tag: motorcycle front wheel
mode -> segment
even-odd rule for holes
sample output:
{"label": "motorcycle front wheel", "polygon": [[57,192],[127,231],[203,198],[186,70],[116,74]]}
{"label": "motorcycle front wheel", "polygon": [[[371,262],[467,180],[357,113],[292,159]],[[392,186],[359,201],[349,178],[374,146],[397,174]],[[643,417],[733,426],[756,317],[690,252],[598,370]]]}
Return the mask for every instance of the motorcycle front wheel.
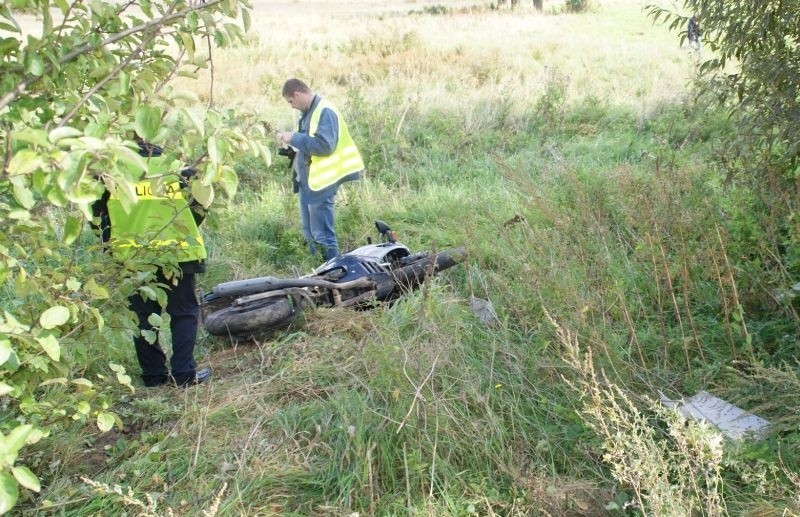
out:
{"label": "motorcycle front wheel", "polygon": [[426,278],[451,267],[463,261],[466,256],[466,250],[460,247],[444,250],[436,254],[426,253],[420,253],[404,258],[399,266],[393,272],[394,278],[397,284],[404,288],[413,288],[423,282]]}
{"label": "motorcycle front wheel", "polygon": [[270,298],[238,306],[230,306],[212,313],[205,317],[204,325],[209,334],[219,336],[238,337],[263,334],[277,328],[288,326],[294,318],[297,312],[290,298]]}

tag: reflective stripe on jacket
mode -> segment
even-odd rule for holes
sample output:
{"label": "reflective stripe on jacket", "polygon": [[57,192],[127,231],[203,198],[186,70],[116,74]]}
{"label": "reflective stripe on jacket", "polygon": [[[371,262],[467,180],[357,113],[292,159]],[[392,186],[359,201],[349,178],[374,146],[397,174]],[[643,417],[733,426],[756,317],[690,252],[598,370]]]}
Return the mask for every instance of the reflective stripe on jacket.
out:
{"label": "reflective stripe on jacket", "polygon": [[336,148],[330,156],[313,156],[310,163],[308,182],[309,188],[314,191],[319,191],[340,181],[349,175],[357,173],[364,169],[364,162],[350,134],[344,119],[333,105],[322,98],[312,113],[309,128],[309,135],[315,134],[322,110],[326,108],[331,110],[337,115],[339,130]]}
{"label": "reflective stripe on jacket", "polygon": [[131,258],[139,247],[164,248],[165,252],[173,254],[177,262],[183,262],[206,259],[206,252],[202,237],[189,205],[183,194],[179,180],[159,185],[158,180],[142,180],[137,184],[135,189],[137,200],[126,213],[121,201],[112,193],[108,200],[107,207],[111,230],[111,245],[115,257],[122,259]]}

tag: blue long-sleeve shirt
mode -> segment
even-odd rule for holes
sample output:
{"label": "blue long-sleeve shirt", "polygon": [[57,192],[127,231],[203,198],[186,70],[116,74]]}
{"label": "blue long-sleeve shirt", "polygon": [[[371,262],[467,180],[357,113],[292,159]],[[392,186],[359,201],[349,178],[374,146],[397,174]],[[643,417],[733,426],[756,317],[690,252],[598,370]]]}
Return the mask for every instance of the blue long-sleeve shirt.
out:
{"label": "blue long-sleeve shirt", "polygon": [[[298,130],[292,137],[289,143],[297,151],[293,163],[293,169],[301,191],[305,198],[310,200],[316,197],[324,198],[328,196],[332,190],[336,190],[342,181],[318,191],[311,190],[308,185],[308,180],[310,164],[314,156],[330,156],[334,151],[338,143],[339,127],[338,117],[334,111],[328,108],[323,108],[314,135],[309,135],[311,115],[317,107],[321,99],[316,94],[309,108],[300,118]],[[346,181],[356,179],[360,176],[349,176]]]}

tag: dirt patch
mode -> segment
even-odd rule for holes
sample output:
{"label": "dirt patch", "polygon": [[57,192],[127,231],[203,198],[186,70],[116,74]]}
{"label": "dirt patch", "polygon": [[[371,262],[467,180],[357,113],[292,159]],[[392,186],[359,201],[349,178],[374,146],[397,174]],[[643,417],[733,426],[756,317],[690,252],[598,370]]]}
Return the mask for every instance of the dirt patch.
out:
{"label": "dirt patch", "polygon": [[108,462],[112,456],[112,451],[116,447],[120,440],[129,441],[139,436],[142,430],[142,423],[137,422],[126,424],[121,431],[115,427],[111,430],[107,432],[87,436],[87,446],[80,458],[80,463],[75,465],[75,472],[82,475],[93,476],[102,471],[108,466]]}

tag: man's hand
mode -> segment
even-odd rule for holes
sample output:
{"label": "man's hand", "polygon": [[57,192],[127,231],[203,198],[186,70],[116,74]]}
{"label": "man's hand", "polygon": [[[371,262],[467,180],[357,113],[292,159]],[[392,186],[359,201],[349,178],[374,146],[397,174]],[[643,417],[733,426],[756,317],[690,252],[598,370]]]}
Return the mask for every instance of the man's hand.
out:
{"label": "man's hand", "polygon": [[278,132],[277,136],[280,143],[283,144],[289,144],[294,133],[295,132]]}

